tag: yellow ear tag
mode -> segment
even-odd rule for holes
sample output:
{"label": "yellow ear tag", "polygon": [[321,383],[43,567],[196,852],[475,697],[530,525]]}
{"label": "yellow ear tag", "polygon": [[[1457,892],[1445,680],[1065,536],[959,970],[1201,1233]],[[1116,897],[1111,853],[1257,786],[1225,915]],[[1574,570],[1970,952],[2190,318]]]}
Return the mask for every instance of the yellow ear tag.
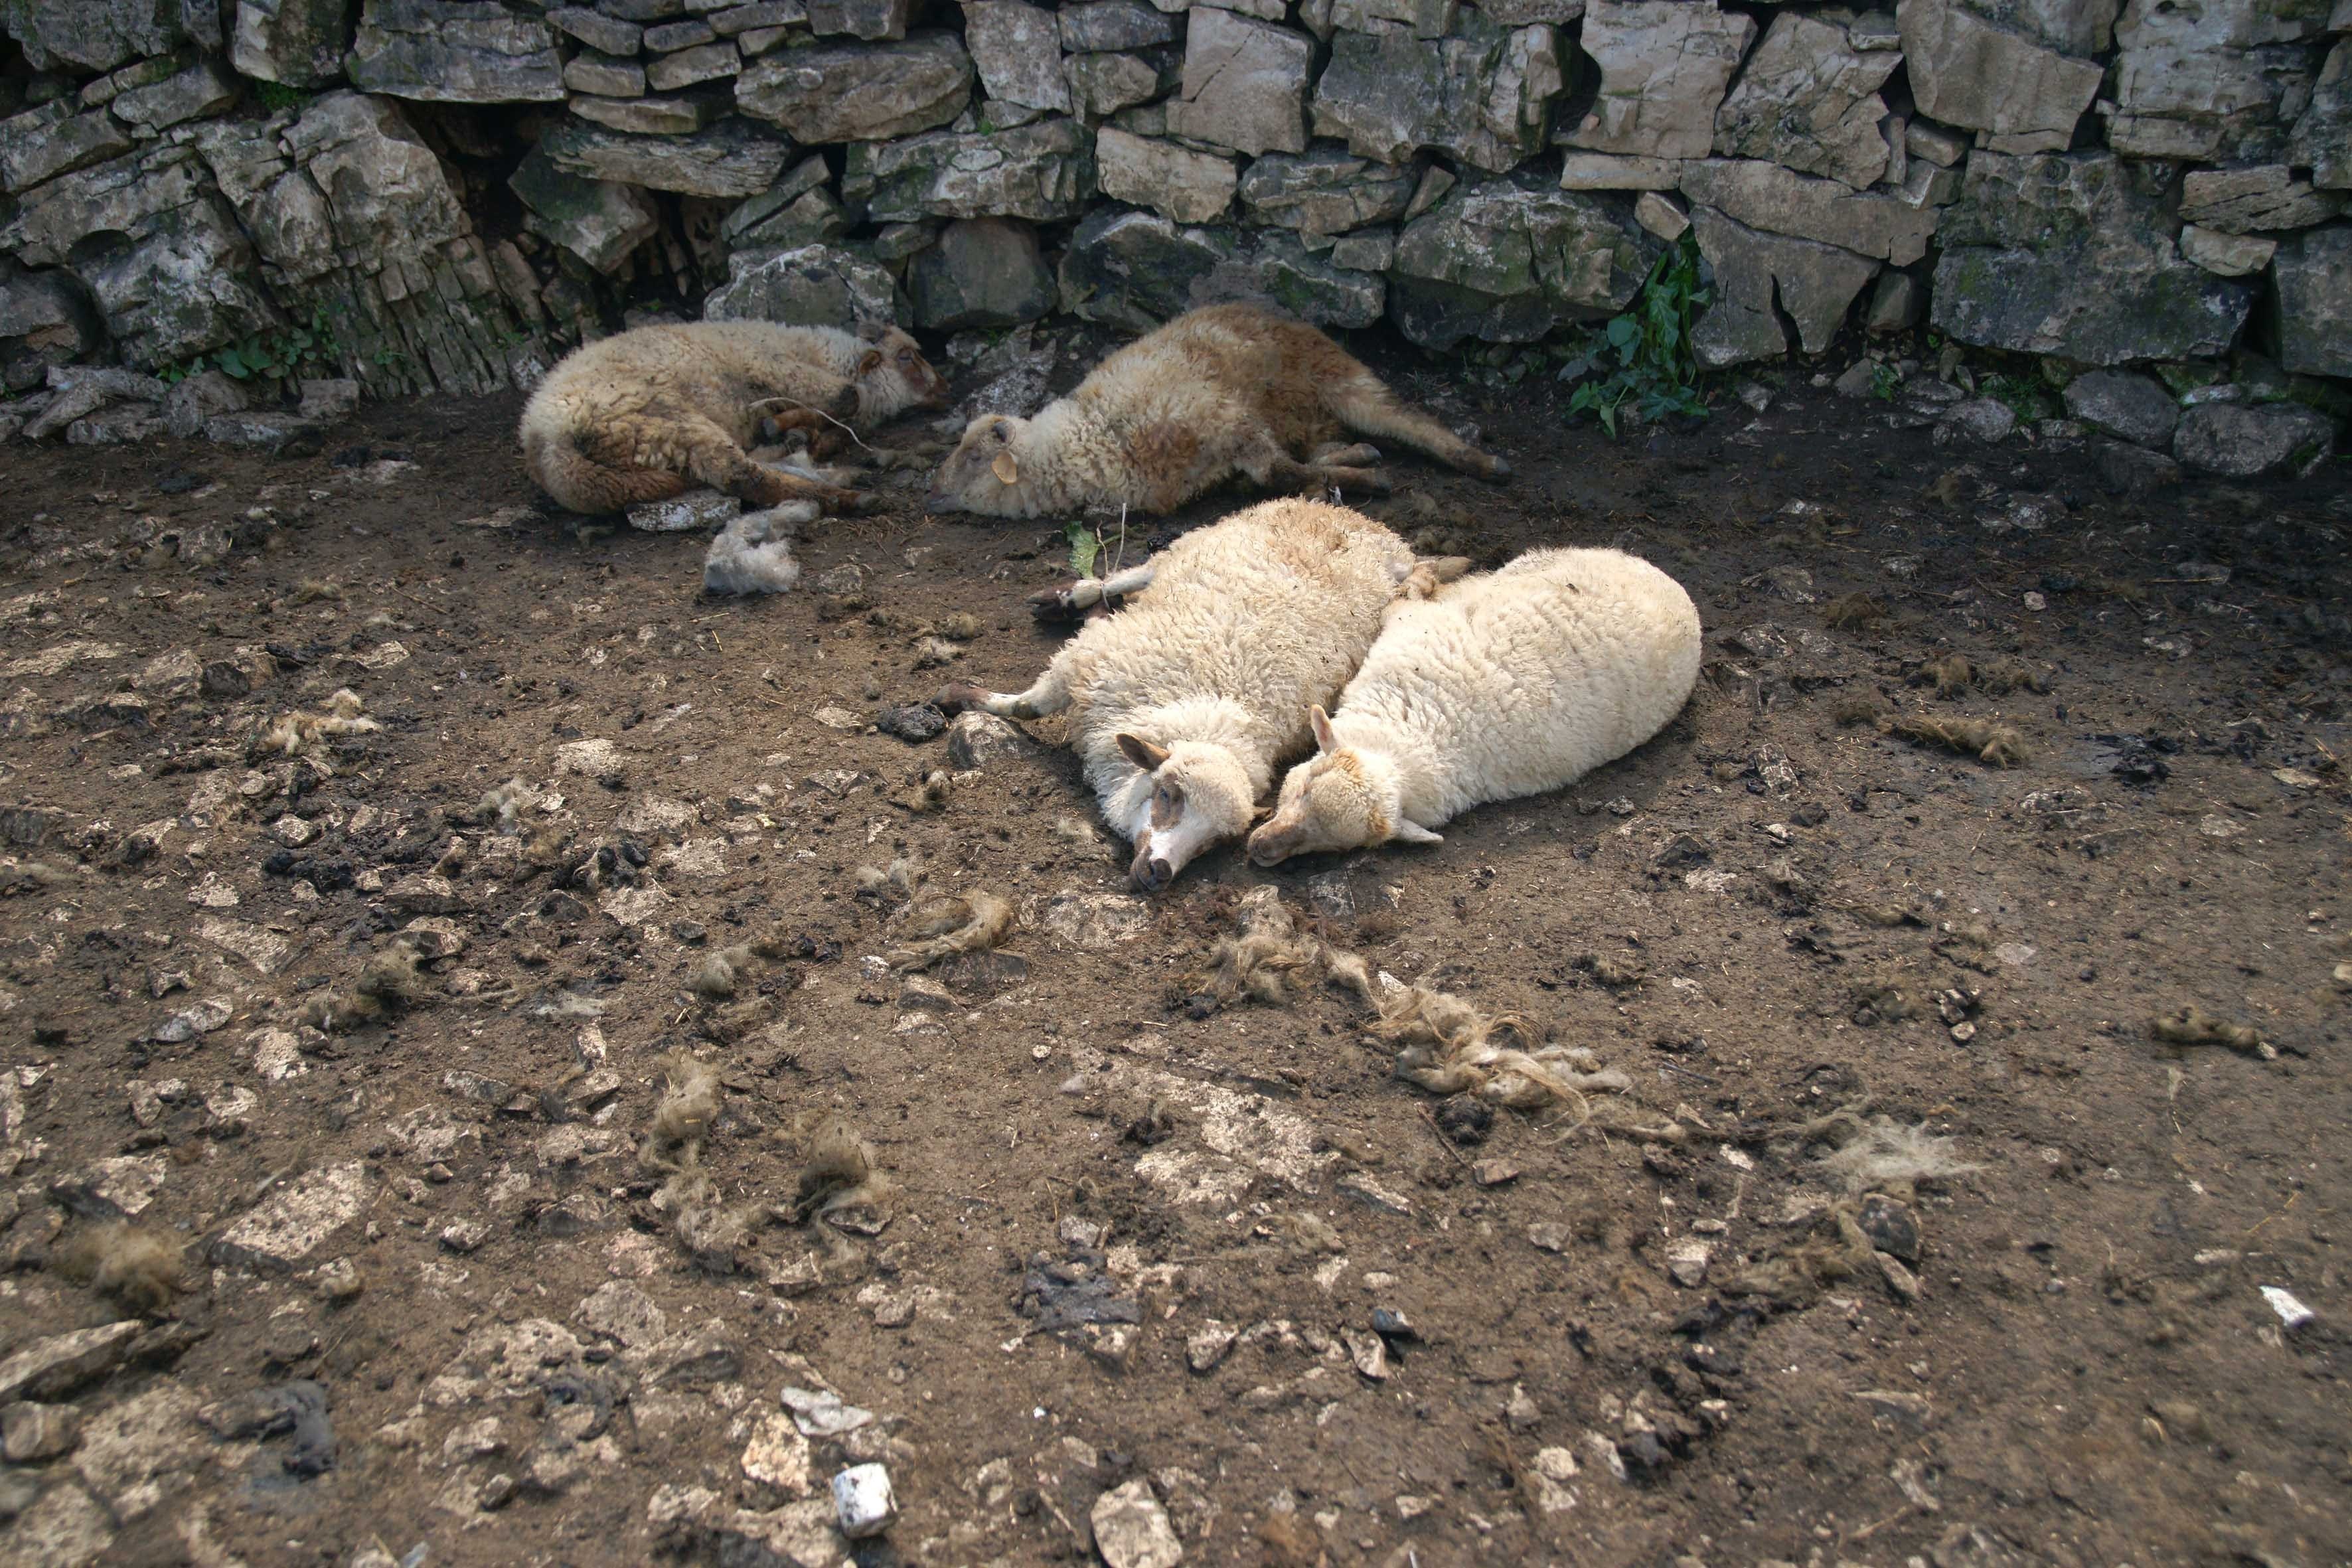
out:
{"label": "yellow ear tag", "polygon": [[1000,481],[1009,486],[1018,482],[1018,466],[1013,455],[1007,452],[998,455],[992,465],[992,471]]}

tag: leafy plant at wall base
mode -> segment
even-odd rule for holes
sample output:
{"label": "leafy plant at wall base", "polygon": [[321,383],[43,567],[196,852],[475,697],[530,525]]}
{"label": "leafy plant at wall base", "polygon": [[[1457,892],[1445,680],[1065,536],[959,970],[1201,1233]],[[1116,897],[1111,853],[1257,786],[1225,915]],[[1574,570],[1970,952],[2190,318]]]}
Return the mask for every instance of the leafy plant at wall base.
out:
{"label": "leafy plant at wall base", "polygon": [[1643,422],[1654,422],[1671,414],[1703,416],[1706,412],[1697,388],[1697,367],[1689,339],[1694,315],[1711,297],[1700,284],[1700,258],[1695,239],[1687,234],[1659,258],[1630,310],[1611,320],[1599,331],[1588,351],[1561,368],[1559,380],[1581,380],[1570,399],[1570,413],[1592,413],[1612,437],[1616,436],[1621,413],[1629,406]]}
{"label": "leafy plant at wall base", "polygon": [[1069,545],[1069,561],[1074,574],[1082,579],[1091,577],[1101,549],[1101,541],[1098,535],[1081,521],[1074,520],[1066,525],[1065,534]]}
{"label": "leafy plant at wall base", "polygon": [[1873,364],[1871,374],[1871,389],[1873,396],[1881,401],[1893,402],[1903,380],[1900,371],[1893,364],[1881,360]]}

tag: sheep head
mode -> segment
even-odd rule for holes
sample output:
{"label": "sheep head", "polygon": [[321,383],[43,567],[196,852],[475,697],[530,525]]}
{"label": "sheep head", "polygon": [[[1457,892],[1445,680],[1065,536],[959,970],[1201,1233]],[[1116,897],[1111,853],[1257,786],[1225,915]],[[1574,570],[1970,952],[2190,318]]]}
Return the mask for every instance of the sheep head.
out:
{"label": "sheep head", "polygon": [[1394,838],[1412,842],[1439,842],[1441,837],[1402,816],[1396,780],[1384,760],[1338,743],[1325,710],[1317,706],[1308,712],[1318,750],[1317,755],[1295,766],[1285,779],[1273,816],[1248,837],[1248,854],[1255,863],[1269,867],[1295,855],[1376,846]]}
{"label": "sheep head", "polygon": [[914,338],[896,327],[876,328],[860,331],[866,342],[854,379],[859,396],[859,416],[868,424],[882,422],[909,408],[937,408],[946,405],[948,391],[947,382],[925,358]]}
{"label": "sheep head", "polygon": [[971,422],[956,447],[936,474],[926,510],[933,513],[966,512],[999,517],[1031,517],[1045,509],[1033,478],[1024,473],[1023,460],[1028,421],[1000,414],[982,415]]}
{"label": "sheep head", "polygon": [[1150,893],[1164,887],[1193,858],[1213,844],[1241,835],[1251,820],[1254,794],[1246,770],[1228,748],[1212,742],[1184,742],[1164,748],[1130,734],[1120,734],[1116,740],[1127,759],[1144,773],[1149,791],[1137,790],[1129,821],[1121,824],[1136,849],[1129,872],[1136,888]]}

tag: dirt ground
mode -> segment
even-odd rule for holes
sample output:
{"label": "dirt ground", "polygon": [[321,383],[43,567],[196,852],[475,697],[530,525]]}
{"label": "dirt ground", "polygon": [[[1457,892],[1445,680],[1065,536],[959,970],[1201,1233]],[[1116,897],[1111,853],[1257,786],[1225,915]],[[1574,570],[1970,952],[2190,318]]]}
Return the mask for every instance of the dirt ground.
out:
{"label": "dirt ground", "polygon": [[[1686,713],[1648,747],[1561,794],[1477,810],[1434,846],[1257,869],[1227,849],[1140,900],[1066,752],[1024,745],[973,770],[867,725],[953,675],[1017,688],[1055,646],[1022,601],[1066,570],[1055,531],[922,517],[910,474],[887,513],[809,529],[802,591],[746,602],[700,595],[700,537],[579,530],[541,511],[511,451],[512,401],[372,407],[312,458],[10,447],[0,680],[2,861],[0,1384],[13,1387],[0,1563],[998,1563],[1087,1560],[1100,1497],[1115,1563],[1381,1563],[2322,1564],[2352,1561],[2343,999],[2352,984],[2346,476],[2111,500],[2080,450],[1945,448],[1800,380],[1769,406],[1614,444],[1524,392],[1496,400],[1413,372],[1408,390],[1484,429],[1521,476],[1499,489],[1400,460],[1410,494],[1370,507],[1429,548],[1498,560],[1536,542],[1618,543],[1677,574],[1706,619],[1706,675]],[[1630,1081],[1593,1116],[1442,1100],[1394,1077],[1362,1003],[1331,989],[1213,1010],[1186,1001],[1242,890],[1268,883],[1333,943],[1593,1055]],[[122,1212],[188,1246],[171,1304],[61,1367],[47,1338],[141,1316],[75,1278],[79,1239]],[[902,974],[903,900],[856,879],[904,857],[922,893],[992,890],[1023,912],[1001,955]],[[672,1051],[723,1075],[683,1238],[669,1142],[647,1137]],[[801,1172],[828,1112],[866,1139],[890,1189],[835,1224],[800,1218]],[[830,1531],[829,1477],[866,1461],[887,1466],[900,1517],[854,1546]],[[363,971],[415,920],[428,971],[386,1016],[351,1018]],[[1878,714],[2013,726],[2013,767],[1882,732]],[[265,728],[345,687],[377,727],[270,751]],[[2149,1024],[2192,1004],[2247,1032],[2231,1044],[2166,1044]],[[753,942],[731,998],[694,988],[712,952]],[[914,668],[925,637],[973,629],[948,669]],[[1958,1169],[1912,1182],[1874,1140]],[[477,806],[510,777],[525,782],[505,829]],[[1911,678],[1950,654],[1974,668],[1954,690]]]}

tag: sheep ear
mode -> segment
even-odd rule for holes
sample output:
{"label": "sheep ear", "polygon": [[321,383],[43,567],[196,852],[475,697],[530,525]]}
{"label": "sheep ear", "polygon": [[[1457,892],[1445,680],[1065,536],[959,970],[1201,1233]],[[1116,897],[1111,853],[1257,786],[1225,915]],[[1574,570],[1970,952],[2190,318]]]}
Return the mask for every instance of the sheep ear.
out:
{"label": "sheep ear", "polygon": [[1131,734],[1122,733],[1116,737],[1116,743],[1130,763],[1148,773],[1156,771],[1168,758],[1170,751]]}
{"label": "sheep ear", "polygon": [[884,356],[878,350],[869,350],[861,356],[856,372],[857,376],[862,377],[871,374],[882,365]]}
{"label": "sheep ear", "polygon": [[1276,807],[1269,805],[1254,806],[1250,822],[1255,826],[1268,821],[1276,815]]}
{"label": "sheep ear", "polygon": [[1328,716],[1323,708],[1318,705],[1310,708],[1309,720],[1318,752],[1328,752],[1337,749]]}
{"label": "sheep ear", "polygon": [[992,472],[1003,484],[1010,486],[1018,483],[1018,465],[1013,454],[1008,451],[998,454],[992,465]]}
{"label": "sheep ear", "polygon": [[1436,844],[1444,842],[1441,835],[1404,818],[1400,818],[1395,824],[1391,836],[1397,841],[1419,844]]}
{"label": "sheep ear", "polygon": [[859,321],[855,333],[861,341],[868,342],[880,342],[884,339],[887,329],[880,321],[872,320]]}

